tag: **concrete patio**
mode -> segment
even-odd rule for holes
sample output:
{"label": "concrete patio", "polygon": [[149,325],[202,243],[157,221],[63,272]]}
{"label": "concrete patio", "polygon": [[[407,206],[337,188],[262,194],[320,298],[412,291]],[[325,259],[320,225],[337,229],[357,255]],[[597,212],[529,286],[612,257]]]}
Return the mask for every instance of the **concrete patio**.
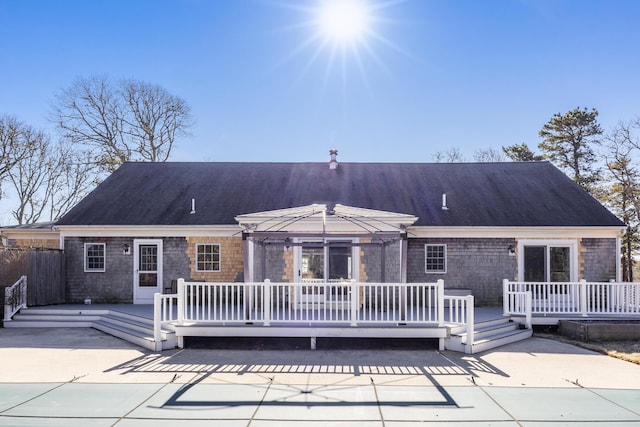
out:
{"label": "concrete patio", "polygon": [[190,349],[153,353],[92,329],[0,329],[0,356],[8,368],[0,372],[0,425],[25,426],[152,426],[174,425],[203,426],[213,422],[227,426],[410,426],[427,422],[436,425],[488,426],[591,425],[639,426],[640,422],[639,366],[554,341],[534,338],[475,355],[433,350],[309,350],[265,351]]}

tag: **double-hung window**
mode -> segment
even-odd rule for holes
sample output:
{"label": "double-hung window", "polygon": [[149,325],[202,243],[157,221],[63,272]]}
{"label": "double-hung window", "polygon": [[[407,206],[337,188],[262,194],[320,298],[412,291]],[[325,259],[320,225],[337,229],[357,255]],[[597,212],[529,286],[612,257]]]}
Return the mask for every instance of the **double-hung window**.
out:
{"label": "double-hung window", "polygon": [[217,272],[221,271],[220,244],[198,244],[196,247],[196,271],[209,272]]}
{"label": "double-hung window", "polygon": [[84,268],[85,272],[105,272],[105,250],[106,246],[105,243],[84,243]]}
{"label": "double-hung window", "polygon": [[447,269],[447,246],[444,244],[425,244],[425,273],[446,273]]}

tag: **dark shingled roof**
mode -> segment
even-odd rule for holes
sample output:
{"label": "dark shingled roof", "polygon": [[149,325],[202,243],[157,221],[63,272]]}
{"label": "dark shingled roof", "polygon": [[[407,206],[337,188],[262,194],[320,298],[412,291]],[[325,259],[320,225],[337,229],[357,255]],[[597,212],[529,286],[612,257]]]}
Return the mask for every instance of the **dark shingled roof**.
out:
{"label": "dark shingled roof", "polygon": [[[233,217],[242,214],[309,205],[315,203],[337,204],[415,215],[419,217],[416,226],[623,226],[622,222],[549,162],[469,163],[340,163],[336,170],[330,170],[327,163],[170,163],[125,163],[59,221],[58,225],[198,225],[237,224]],[[448,210],[441,210],[443,193],[447,194]],[[196,199],[196,214],[190,214],[191,199]]]}
{"label": "dark shingled roof", "polygon": [[51,221],[43,222],[27,224],[15,225],[5,226],[0,228],[10,230],[46,230],[51,231],[53,226],[54,226],[55,222]]}

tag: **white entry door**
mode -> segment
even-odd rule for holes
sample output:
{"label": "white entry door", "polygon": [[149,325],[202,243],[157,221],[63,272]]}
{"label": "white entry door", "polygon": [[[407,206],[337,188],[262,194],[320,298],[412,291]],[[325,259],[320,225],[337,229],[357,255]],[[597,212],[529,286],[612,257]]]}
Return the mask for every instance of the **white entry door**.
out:
{"label": "white entry door", "polygon": [[162,244],[162,240],[156,239],[151,239],[147,240],[134,240],[134,304],[153,304],[154,293],[162,293],[162,255],[163,249]]}

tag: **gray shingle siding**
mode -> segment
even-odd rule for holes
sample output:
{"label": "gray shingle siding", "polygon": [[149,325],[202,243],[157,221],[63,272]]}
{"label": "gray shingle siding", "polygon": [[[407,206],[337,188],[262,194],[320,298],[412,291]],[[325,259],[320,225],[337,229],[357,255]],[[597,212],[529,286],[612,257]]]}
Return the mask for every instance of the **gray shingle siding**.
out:
{"label": "gray shingle siding", "polygon": [[384,279],[382,273],[382,255],[383,251],[381,246],[377,245],[366,245],[361,247],[360,263],[364,265],[364,271],[366,275],[366,280],[371,283],[380,282],[401,282],[400,267],[400,248],[401,242],[397,241],[386,245],[384,249]]}
{"label": "gray shingle siding", "polygon": [[[516,239],[454,238],[418,238],[409,240],[408,245],[407,272],[407,282],[434,282],[442,278],[445,283],[445,288],[464,289],[470,289],[475,298],[476,304],[483,305],[497,305],[502,303],[502,279],[514,279],[517,271],[517,257],[510,255],[508,249],[510,245],[516,246]],[[447,273],[425,273],[425,244],[447,244]]]}
{"label": "gray shingle siding", "polygon": [[[123,254],[123,246],[126,242],[133,249],[132,238],[78,237],[73,238],[65,238],[65,244],[64,248],[65,254],[67,287],[66,291],[68,303],[82,303],[87,296],[95,303],[133,303],[133,251],[128,255]],[[84,272],[84,243],[105,243],[105,272]]]}
{"label": "gray shingle siding", "polygon": [[180,237],[170,238],[164,237],[163,239],[163,288],[169,287],[173,279],[183,278],[187,280],[191,278],[190,267],[190,261],[187,252],[188,243],[185,238]]}
{"label": "gray shingle siding", "polygon": [[607,281],[616,279],[616,246],[616,239],[590,238],[583,238],[581,242],[582,251],[581,255],[582,259],[582,275],[585,280],[590,281]]}
{"label": "gray shingle siding", "polygon": [[[133,303],[133,293],[134,255],[133,244],[134,238],[110,237],[66,237],[65,242],[65,256],[67,276],[66,290],[68,303],[82,303],[86,297],[90,297],[94,303]],[[182,278],[189,278],[189,260],[186,254],[187,244],[185,238],[168,238],[163,239],[163,287],[168,287],[173,279]],[[84,243],[105,243],[105,272],[84,272]],[[130,254],[124,254],[123,250],[124,243],[130,246]]]}

